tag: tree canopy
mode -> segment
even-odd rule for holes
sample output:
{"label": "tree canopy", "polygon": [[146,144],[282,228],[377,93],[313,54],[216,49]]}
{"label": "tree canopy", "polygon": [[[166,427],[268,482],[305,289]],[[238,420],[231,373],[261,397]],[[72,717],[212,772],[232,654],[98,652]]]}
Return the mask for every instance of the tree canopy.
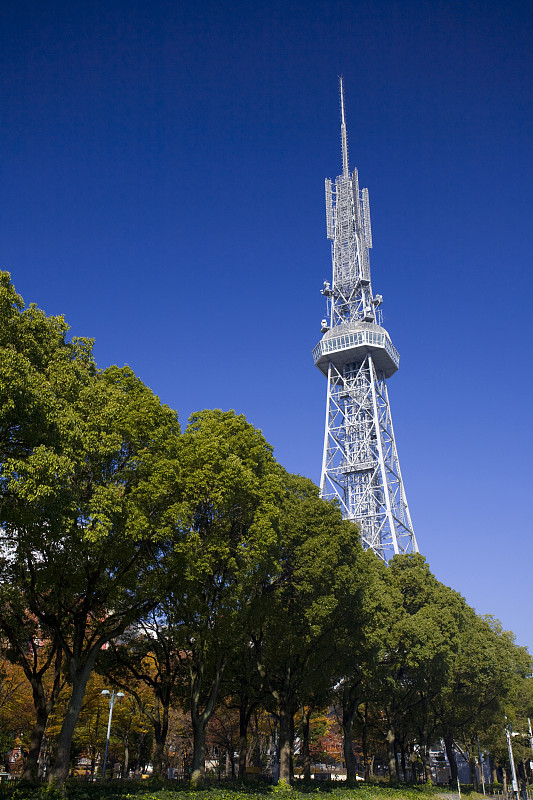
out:
{"label": "tree canopy", "polygon": [[[194,782],[203,778],[208,743],[226,741],[231,762],[238,746],[241,777],[251,756],[258,766],[278,744],[283,781],[291,780],[296,716],[301,720],[300,755],[308,776],[310,765],[310,724],[314,713],[328,714],[328,730],[337,712],[344,743],[344,758],[349,778],[356,777],[355,741],[360,741],[364,771],[368,775],[371,749],[382,754],[391,776],[405,776],[417,753],[428,777],[430,744],[443,738],[453,775],[458,744],[474,766],[473,743],[478,735],[504,769],[507,762],[501,734],[506,716],[523,728],[531,710],[531,658],[495,620],[478,616],[460,595],[438,581],[421,555],[395,556],[387,567],[361,546],[357,525],[343,520],[338,505],[321,500],[318,489],[309,479],[285,472],[262,433],[233,411],[207,410],[193,414],[182,433],[177,416],[127,367],[97,367],[90,339],[71,337],[65,320],[23,303],[6,272],[0,275],[0,628],[6,695],[2,719],[12,720],[9,681],[26,681],[33,704],[33,722],[27,734],[24,778],[36,780],[45,729],[54,737],[55,761],[48,775],[62,783],[68,773],[73,741],[84,743],[95,764],[100,710],[97,670],[110,684],[123,686],[130,696],[118,715],[125,763],[129,763],[129,742],[136,736],[138,765],[152,729],[155,746],[151,759],[158,773],[171,758],[169,741],[182,737],[182,764],[189,764]],[[232,713],[238,713],[237,744],[221,729]]]}
{"label": "tree canopy", "polygon": [[1,406],[0,473],[2,543],[0,577],[6,617],[13,623],[5,635],[20,636],[19,628],[28,627],[28,617],[36,626],[34,634],[47,638],[62,651],[72,692],[59,740],[54,774],[62,781],[68,772],[72,736],[88,678],[101,648],[135,621],[140,613],[158,602],[157,580],[160,531],[163,514],[158,503],[157,484],[162,471],[172,470],[179,434],[178,420],[127,367],[98,370],[93,359],[90,340],[67,340],[68,327],[61,318],[47,316],[34,306],[25,308],[5,273],[0,282],[2,309],[0,379]]}

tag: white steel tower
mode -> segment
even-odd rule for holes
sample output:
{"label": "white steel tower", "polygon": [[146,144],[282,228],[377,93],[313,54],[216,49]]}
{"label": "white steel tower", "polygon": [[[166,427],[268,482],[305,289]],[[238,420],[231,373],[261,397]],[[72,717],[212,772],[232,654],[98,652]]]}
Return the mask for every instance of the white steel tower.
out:
{"label": "white steel tower", "polygon": [[327,318],[322,321],[322,338],[313,351],[314,363],[328,379],[325,434],[321,480],[321,495],[327,499],[338,498],[345,519],[354,520],[360,527],[363,546],[371,549],[384,560],[397,553],[418,552],[403,484],[392,425],[386,381],[399,367],[399,356],[382,324],[381,295],[373,296],[368,249],[372,247],[368,190],[359,188],[357,169],[349,171],[342,77],[340,83],[342,160],[343,172],[333,183],[328,178],[325,183],[327,235],[332,242],[333,282],[325,281],[322,293],[327,298]]}

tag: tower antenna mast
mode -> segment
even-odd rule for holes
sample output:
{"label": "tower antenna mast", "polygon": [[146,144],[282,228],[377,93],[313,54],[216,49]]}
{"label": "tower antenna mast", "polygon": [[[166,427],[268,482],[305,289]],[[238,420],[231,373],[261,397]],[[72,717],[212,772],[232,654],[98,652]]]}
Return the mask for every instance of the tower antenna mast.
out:
{"label": "tower antenna mast", "polygon": [[347,177],[349,174],[348,157],[347,136],[345,119],[344,98],[343,78],[339,77],[341,112],[341,138],[342,150],[343,172],[343,177]]}
{"label": "tower antenna mast", "polygon": [[325,181],[327,235],[332,243],[332,282],[325,281],[322,293],[327,301],[327,318],[322,320],[322,338],[313,350],[314,363],[328,380],[325,430],[320,494],[326,499],[335,499],[339,502],[344,518],[356,522],[360,527],[363,546],[371,549],[384,561],[396,553],[418,552],[398,458],[386,382],[399,368],[399,355],[382,323],[382,295],[372,293],[369,253],[372,243],[368,190],[359,188],[357,168],[349,172],[343,77],[339,79],[341,116],[342,175]]}

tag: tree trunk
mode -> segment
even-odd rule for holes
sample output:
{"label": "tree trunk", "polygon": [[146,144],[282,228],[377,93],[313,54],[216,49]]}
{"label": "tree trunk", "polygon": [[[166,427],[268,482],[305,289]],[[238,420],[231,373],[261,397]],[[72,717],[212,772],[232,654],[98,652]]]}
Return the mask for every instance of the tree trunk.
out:
{"label": "tree trunk", "polygon": [[[357,702],[353,697],[355,687],[346,685],[346,682],[343,686],[342,699],[342,717],[343,739],[343,751],[347,774],[347,782],[352,782],[356,780],[356,763],[353,748],[353,723],[357,708]],[[367,759],[366,746],[366,728],[363,723],[363,757],[365,764],[365,772]]]}
{"label": "tree trunk", "polygon": [[125,737],[123,741],[124,747],[124,763],[122,775],[122,779],[126,779],[128,777],[129,767],[129,731]]}
{"label": "tree trunk", "polygon": [[[230,739],[230,745],[224,751],[220,750],[217,755],[218,763],[218,779],[221,780],[222,774],[226,780],[235,780],[236,776],[236,763],[233,749],[231,746],[231,737]],[[224,760],[224,765],[222,766],[223,758]]]}
{"label": "tree trunk", "polygon": [[410,751],[409,759],[411,771],[411,781],[414,785],[418,783],[418,776],[416,758],[412,743],[410,746]]}
{"label": "tree trunk", "polygon": [[[366,716],[367,710],[365,705],[365,721],[362,727],[362,744],[363,762],[364,780],[367,781],[369,777],[370,772],[369,768],[368,745],[367,727],[366,720]],[[355,763],[354,768],[355,770]]]}
{"label": "tree trunk", "polygon": [[404,744],[402,744],[401,747],[401,763],[402,777],[402,781],[405,782],[407,781],[406,756],[406,753]]}
{"label": "tree trunk", "polygon": [[427,782],[431,783],[431,770],[429,762],[428,753],[428,749],[425,744],[420,746],[420,754],[422,762],[423,774],[423,779]]}
{"label": "tree trunk", "polygon": [[457,783],[458,773],[457,764],[454,747],[453,746],[453,738],[447,736],[444,741],[445,741],[445,745],[446,753],[448,760],[450,768],[450,778],[452,786],[455,786]]}
{"label": "tree trunk", "polygon": [[239,709],[239,752],[238,775],[241,780],[245,778],[246,773],[247,751],[247,737],[249,717],[247,713],[245,705],[241,702]]}
{"label": "tree trunk", "polygon": [[[157,708],[156,714],[159,719],[154,725],[155,746],[154,750],[153,763],[154,775],[161,777],[163,770],[163,758],[165,745],[168,732],[169,716],[169,710],[168,705],[162,703],[159,697],[156,704]],[[161,705],[163,709],[161,719],[160,711]]]}
{"label": "tree trunk", "polygon": [[424,754],[425,752],[424,761],[425,779],[427,783],[431,784],[432,782],[431,764],[430,763],[428,748],[424,748]]}
{"label": "tree trunk", "polygon": [[203,715],[195,715],[192,720],[193,734],[193,757],[191,775],[191,783],[194,787],[201,782],[205,776],[205,751],[206,729],[206,723],[203,718]]}
{"label": "tree trunk", "polygon": [[214,672],[204,710],[200,712],[200,704],[202,693],[202,684],[204,683],[203,666],[201,659],[195,660],[200,654],[195,652],[191,664],[190,710],[193,733],[193,759],[191,777],[191,784],[194,786],[199,784],[205,776],[205,749],[206,727],[214,711],[219,691],[220,684],[225,666],[225,658],[217,662],[214,668]]}
{"label": "tree trunk", "polygon": [[163,771],[163,761],[166,733],[162,734],[160,729],[155,731],[155,742],[153,756],[153,775],[160,777]]}
{"label": "tree trunk", "polygon": [[291,738],[290,733],[291,727],[290,722],[291,714],[287,702],[280,702],[279,709],[279,742],[280,764],[280,772],[279,779],[288,785],[290,784],[291,770]]}
{"label": "tree trunk", "polygon": [[83,666],[76,666],[72,658],[70,671],[73,683],[71,695],[58,740],[55,763],[50,773],[49,783],[55,780],[60,787],[68,776],[72,742],[75,726],[81,709],[87,682],[92,671],[98,650],[95,648],[93,653],[88,657]]}
{"label": "tree trunk", "polygon": [[474,792],[478,790],[478,784],[476,770],[476,763],[475,759],[472,755],[469,759],[470,782],[472,783]]}
{"label": "tree trunk", "polygon": [[392,781],[397,779],[397,775],[395,745],[395,736],[394,731],[391,726],[388,731],[386,736],[388,757],[389,772],[390,780]]}
{"label": "tree trunk", "polygon": [[[347,773],[347,782],[356,781],[356,763],[353,748],[353,723],[354,715],[346,712],[343,707],[342,725],[343,729],[343,749],[344,757]],[[363,755],[365,762],[365,770],[366,768],[366,756],[365,752],[366,746],[366,736],[363,745]]]}
{"label": "tree trunk", "polygon": [[36,722],[32,731],[29,751],[25,759],[23,772],[21,777],[22,781],[34,783],[39,779],[39,756],[48,718],[55,705],[57,698],[62,687],[61,672],[63,653],[58,647],[55,652],[54,665],[54,678],[51,690],[47,698],[43,683],[43,675],[42,671],[37,672],[34,670],[30,672],[29,668],[23,667],[26,676],[30,682],[32,689],[33,702],[36,714]]}
{"label": "tree trunk", "polygon": [[491,753],[489,753],[489,759],[490,767],[492,778],[492,782],[495,783],[499,782],[499,775],[497,765]]}
{"label": "tree trunk", "polygon": [[135,771],[142,774],[142,767],[141,763],[142,751],[143,746],[145,737],[145,732],[140,732],[139,734],[137,746],[137,761],[135,767]]}
{"label": "tree trunk", "polygon": [[25,782],[35,783],[38,779],[39,762],[39,755],[44,735],[49,714],[46,707],[36,708],[37,713],[36,718],[36,722],[32,730],[30,746],[24,765],[21,780]]}
{"label": "tree trunk", "polygon": [[295,734],[294,717],[294,713],[291,713],[289,719],[289,726],[290,748],[290,777],[291,783],[294,779],[294,746]]}
{"label": "tree trunk", "polygon": [[304,708],[302,710],[302,750],[303,772],[304,781],[311,781],[311,762],[309,745],[310,717],[311,712],[310,707]]}
{"label": "tree trunk", "polygon": [[257,714],[254,714],[255,732],[254,748],[253,749],[254,756],[253,760],[254,762],[254,766],[260,769],[261,767],[261,753],[262,739],[259,732],[259,723]]}

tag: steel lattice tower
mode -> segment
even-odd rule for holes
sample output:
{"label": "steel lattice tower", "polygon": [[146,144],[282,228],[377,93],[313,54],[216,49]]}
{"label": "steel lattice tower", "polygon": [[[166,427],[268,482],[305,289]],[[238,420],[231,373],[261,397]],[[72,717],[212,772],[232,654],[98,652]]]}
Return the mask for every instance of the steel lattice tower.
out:
{"label": "steel lattice tower", "polygon": [[322,293],[327,298],[327,318],[322,321],[322,338],[313,351],[314,363],[328,379],[325,434],[321,480],[321,495],[327,499],[338,498],[345,519],[354,520],[360,527],[363,546],[371,549],[384,560],[395,554],[418,551],[404,489],[393,431],[386,381],[399,367],[399,356],[382,324],[381,297],[372,293],[369,257],[369,250],[372,246],[368,190],[359,188],[357,169],[349,171],[342,77],[340,83],[342,160],[343,172],[333,183],[328,178],[325,183],[327,235],[332,242],[333,280],[324,282]]}

